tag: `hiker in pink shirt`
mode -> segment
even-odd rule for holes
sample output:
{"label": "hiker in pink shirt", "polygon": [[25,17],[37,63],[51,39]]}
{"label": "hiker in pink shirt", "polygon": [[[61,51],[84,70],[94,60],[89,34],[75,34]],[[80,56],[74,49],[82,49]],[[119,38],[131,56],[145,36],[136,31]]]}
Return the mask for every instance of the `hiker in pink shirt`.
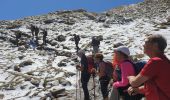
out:
{"label": "hiker in pink shirt", "polygon": [[120,63],[118,66],[120,68],[121,72],[121,78],[120,82],[119,80],[113,83],[113,85],[115,88],[124,87],[128,85],[129,84],[129,80],[128,82],[127,76],[130,76],[135,75],[135,74],[133,66],[130,62],[123,61],[121,62]]}
{"label": "hiker in pink shirt", "polygon": [[129,49],[125,46],[121,46],[117,48],[114,51],[114,61],[116,61],[116,64],[113,65],[116,65],[115,70],[113,74],[113,75],[115,82],[113,83],[113,87],[112,92],[110,98],[110,100],[119,100],[119,95],[127,95],[127,96],[124,96],[124,100],[127,100],[128,96],[127,90],[129,86],[129,82],[127,77],[130,76],[135,75],[135,71],[133,65],[129,59],[129,55],[130,55]]}

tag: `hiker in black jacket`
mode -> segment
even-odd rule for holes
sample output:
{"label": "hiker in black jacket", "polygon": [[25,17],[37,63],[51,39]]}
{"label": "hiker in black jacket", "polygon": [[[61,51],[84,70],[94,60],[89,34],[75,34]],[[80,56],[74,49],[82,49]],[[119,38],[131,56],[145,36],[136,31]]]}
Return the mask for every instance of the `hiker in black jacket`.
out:
{"label": "hiker in black jacket", "polygon": [[79,44],[80,39],[79,35],[74,34],[73,37],[74,35],[74,39],[76,47],[77,53],[79,49],[78,43]]}
{"label": "hiker in black jacket", "polygon": [[18,47],[19,45],[19,40],[21,37],[21,32],[18,32],[14,35],[16,35],[16,43]]}
{"label": "hiker in black jacket", "polygon": [[77,65],[76,68],[81,71],[81,81],[84,94],[84,100],[90,100],[88,88],[88,84],[90,77],[90,73],[88,71],[88,63],[87,58],[84,51],[83,50],[79,50],[77,54],[81,59],[80,64],[81,62],[81,65]]}
{"label": "hiker in black jacket", "polygon": [[93,47],[93,51],[94,55],[99,52],[99,48],[100,42],[96,37],[92,37],[92,41],[91,44]]}
{"label": "hiker in black jacket", "polygon": [[39,28],[37,26],[35,28],[35,32],[36,42],[37,46],[39,44],[38,41]]}
{"label": "hiker in black jacket", "polygon": [[33,39],[34,38],[35,26],[31,24],[30,27],[32,35]]}
{"label": "hiker in black jacket", "polygon": [[46,45],[47,39],[46,41],[47,34],[47,30],[43,30],[43,44]]}

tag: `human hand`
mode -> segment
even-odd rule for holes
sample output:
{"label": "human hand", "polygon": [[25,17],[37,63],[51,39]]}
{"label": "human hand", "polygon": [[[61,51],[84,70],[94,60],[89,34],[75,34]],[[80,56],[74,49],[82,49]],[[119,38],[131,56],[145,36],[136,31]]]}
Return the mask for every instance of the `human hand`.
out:
{"label": "human hand", "polygon": [[80,70],[81,66],[80,65],[76,65],[76,69],[79,70]]}
{"label": "human hand", "polygon": [[97,72],[95,68],[92,68],[91,71],[92,73],[96,73]]}
{"label": "human hand", "polygon": [[132,96],[133,95],[135,95],[139,93],[139,89],[138,88],[134,88],[130,86],[127,91],[128,91],[128,94]]}

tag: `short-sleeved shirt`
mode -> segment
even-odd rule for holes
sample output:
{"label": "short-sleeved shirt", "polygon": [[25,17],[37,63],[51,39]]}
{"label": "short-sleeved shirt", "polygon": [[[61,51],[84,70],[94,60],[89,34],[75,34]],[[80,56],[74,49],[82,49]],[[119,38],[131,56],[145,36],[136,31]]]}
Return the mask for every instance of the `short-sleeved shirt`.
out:
{"label": "short-sleeved shirt", "polygon": [[144,67],[140,73],[143,76],[149,77],[149,80],[146,81],[144,85],[145,95],[147,100],[170,100],[170,62],[165,55],[161,55],[160,57],[155,57],[150,59],[146,65]]}

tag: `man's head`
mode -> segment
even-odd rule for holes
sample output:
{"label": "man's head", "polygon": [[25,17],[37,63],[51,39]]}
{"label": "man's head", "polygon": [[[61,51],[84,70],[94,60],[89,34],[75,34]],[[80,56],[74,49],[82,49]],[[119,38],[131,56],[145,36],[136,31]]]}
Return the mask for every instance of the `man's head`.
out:
{"label": "man's head", "polygon": [[152,54],[155,53],[153,54],[158,53],[164,53],[165,48],[167,47],[167,43],[166,39],[161,35],[157,34],[155,35],[150,35],[145,42],[144,47],[144,53],[146,53],[148,55]]}
{"label": "man's head", "polygon": [[96,62],[104,61],[103,60],[104,57],[103,54],[99,53],[96,53],[94,56],[95,63]]}

